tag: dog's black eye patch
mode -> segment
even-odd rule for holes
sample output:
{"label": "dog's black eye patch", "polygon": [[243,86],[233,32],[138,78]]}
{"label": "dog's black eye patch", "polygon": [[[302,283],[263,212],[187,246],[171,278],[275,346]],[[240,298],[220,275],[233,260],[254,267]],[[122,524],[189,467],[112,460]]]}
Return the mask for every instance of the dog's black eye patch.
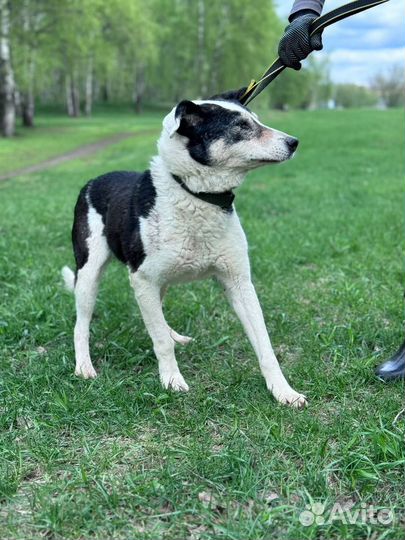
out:
{"label": "dog's black eye patch", "polygon": [[247,130],[252,128],[252,126],[250,122],[244,119],[243,119],[239,121],[238,126],[239,128],[243,130]]}
{"label": "dog's black eye patch", "polygon": [[235,110],[231,110],[215,104],[204,103],[199,105],[198,118],[196,122],[196,111],[193,112],[192,118],[186,114],[182,116],[179,128],[177,133],[188,138],[187,147],[192,158],[205,165],[211,165],[210,148],[212,144],[220,140],[229,145],[254,137],[257,130],[255,125],[243,117],[241,112]]}
{"label": "dog's black eye patch", "polygon": [[253,125],[246,120],[241,120],[230,128],[225,140],[230,144],[249,139],[253,137],[255,130]]}

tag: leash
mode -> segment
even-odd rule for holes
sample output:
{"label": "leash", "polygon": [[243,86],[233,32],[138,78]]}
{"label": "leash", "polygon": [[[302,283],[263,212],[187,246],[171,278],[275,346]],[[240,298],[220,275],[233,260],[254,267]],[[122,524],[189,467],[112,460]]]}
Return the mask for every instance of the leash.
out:
{"label": "leash", "polygon": [[[346,18],[378,5],[385,3],[390,0],[355,0],[315,19],[310,26],[310,35],[323,31],[326,27]],[[244,105],[246,105],[261,93],[286,67],[278,57],[263,74],[259,81],[252,80],[243,95],[239,100]]]}

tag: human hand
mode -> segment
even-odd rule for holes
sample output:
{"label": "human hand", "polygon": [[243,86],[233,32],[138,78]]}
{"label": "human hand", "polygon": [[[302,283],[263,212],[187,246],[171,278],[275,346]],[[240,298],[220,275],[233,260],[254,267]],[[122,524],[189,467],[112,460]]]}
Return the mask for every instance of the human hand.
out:
{"label": "human hand", "polygon": [[321,32],[310,36],[310,25],[318,16],[313,12],[306,11],[297,12],[290,24],[286,27],[285,32],[279,44],[278,54],[285,66],[290,67],[296,70],[301,69],[301,60],[305,59],[313,50],[320,50],[323,48]]}

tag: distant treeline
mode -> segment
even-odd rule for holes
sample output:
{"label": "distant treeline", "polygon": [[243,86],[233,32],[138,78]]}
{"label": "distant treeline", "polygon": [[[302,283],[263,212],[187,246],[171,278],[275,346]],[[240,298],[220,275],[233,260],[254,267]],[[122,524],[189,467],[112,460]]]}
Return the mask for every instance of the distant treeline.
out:
{"label": "distant treeline", "polygon": [[269,89],[269,100],[272,107],[282,109],[295,108],[312,109],[321,107],[340,108],[382,107],[396,107],[404,105],[405,97],[405,74],[403,65],[394,65],[370,79],[368,87],[352,83],[340,84],[332,83],[330,77],[329,60],[317,61],[313,55],[306,62],[306,66],[300,71],[286,70],[279,78],[274,81]]}
{"label": "distant treeline", "polygon": [[32,125],[34,121],[35,103],[39,98],[42,103],[60,103],[63,99],[68,115],[91,114],[93,101],[132,102],[135,110],[139,111],[144,102],[173,102],[184,97],[205,96],[249,82],[252,75],[260,72],[274,53],[281,26],[275,12],[272,0],[256,0],[250,3],[243,0],[0,0],[2,45],[0,53],[0,95],[4,130],[4,118],[12,131],[13,104],[21,111],[24,125]]}
{"label": "distant treeline", "polygon": [[[148,0],[0,0],[0,119],[3,136],[14,134],[16,116],[20,115],[24,126],[34,126],[35,104],[65,104],[66,112],[72,117],[91,114],[94,102],[132,102],[135,111],[140,112],[144,103],[173,103],[183,98],[207,97],[220,91],[242,86],[261,73],[275,56],[284,21],[277,17],[272,0]],[[317,107],[340,95],[342,106],[351,106],[355,94],[358,102],[372,104],[382,97],[391,105],[394,100],[384,98],[381,93],[360,89],[346,91],[342,86],[337,93],[330,81],[327,63],[311,60],[300,73],[285,72],[266,95],[270,105],[277,108],[298,107]]]}

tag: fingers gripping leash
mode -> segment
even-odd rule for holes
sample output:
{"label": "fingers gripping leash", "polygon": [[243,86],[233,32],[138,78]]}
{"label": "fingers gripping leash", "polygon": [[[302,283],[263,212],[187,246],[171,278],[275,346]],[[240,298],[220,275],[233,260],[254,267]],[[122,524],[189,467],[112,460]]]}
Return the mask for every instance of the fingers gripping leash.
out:
{"label": "fingers gripping leash", "polygon": [[293,19],[285,30],[285,33],[280,42],[279,49],[279,56],[283,64],[296,70],[301,69],[301,61],[305,58],[314,50],[322,50],[322,44],[321,31],[315,34],[311,35],[310,30],[312,22],[318,18],[314,12],[301,15]]}

